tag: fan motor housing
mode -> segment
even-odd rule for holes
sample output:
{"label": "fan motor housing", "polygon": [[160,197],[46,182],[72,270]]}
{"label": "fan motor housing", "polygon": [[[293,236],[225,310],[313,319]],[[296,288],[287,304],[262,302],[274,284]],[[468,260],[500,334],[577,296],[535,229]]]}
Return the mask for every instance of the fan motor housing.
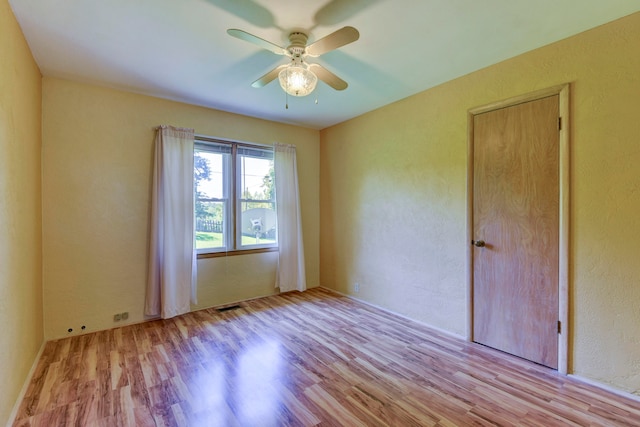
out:
{"label": "fan motor housing", "polygon": [[308,38],[307,34],[300,32],[292,32],[289,36],[290,45],[287,47],[287,51],[293,56],[299,56],[303,54],[305,50]]}

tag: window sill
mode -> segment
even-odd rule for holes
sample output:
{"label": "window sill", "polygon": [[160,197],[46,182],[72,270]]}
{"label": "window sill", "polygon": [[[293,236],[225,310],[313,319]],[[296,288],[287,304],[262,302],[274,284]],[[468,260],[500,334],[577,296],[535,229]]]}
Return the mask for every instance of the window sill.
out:
{"label": "window sill", "polygon": [[276,252],[279,250],[278,247],[271,247],[267,248],[251,249],[240,250],[236,250],[219,252],[201,253],[197,254],[197,259],[201,259],[222,257],[231,256],[252,254],[272,252]]}

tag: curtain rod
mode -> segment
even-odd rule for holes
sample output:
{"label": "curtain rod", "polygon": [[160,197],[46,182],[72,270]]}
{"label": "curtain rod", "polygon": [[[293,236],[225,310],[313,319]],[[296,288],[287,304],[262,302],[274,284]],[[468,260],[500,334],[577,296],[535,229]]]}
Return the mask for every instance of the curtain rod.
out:
{"label": "curtain rod", "polygon": [[[201,139],[222,142],[229,142],[234,143],[251,146],[257,146],[273,148],[275,144],[266,144],[262,143],[250,142],[245,141],[219,137],[195,133],[194,136],[197,139]],[[168,125],[160,125],[152,128],[154,130],[158,130],[164,127],[173,127],[177,129],[190,129],[188,128],[180,128]]]}
{"label": "curtain rod", "polygon": [[196,134],[193,136],[197,139],[201,139],[217,141],[222,142],[228,142],[251,146],[259,146],[273,148],[274,144],[267,144],[237,140],[206,135],[200,134]]}

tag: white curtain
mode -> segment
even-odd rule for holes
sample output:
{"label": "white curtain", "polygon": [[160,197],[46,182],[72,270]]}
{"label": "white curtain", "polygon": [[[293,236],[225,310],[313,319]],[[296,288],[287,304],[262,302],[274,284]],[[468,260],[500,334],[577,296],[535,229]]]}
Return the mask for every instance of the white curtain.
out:
{"label": "white curtain", "polygon": [[283,292],[295,290],[302,291],[306,289],[302,227],[301,220],[295,146],[275,143],[274,148],[274,164],[277,210],[277,222],[279,255],[276,285]]}
{"label": "white curtain", "polygon": [[194,130],[161,125],[157,130],[155,142],[155,157],[153,177],[149,272],[145,303],[145,315],[166,318],[173,317],[190,311],[190,302],[196,303],[196,255],[194,245]]}

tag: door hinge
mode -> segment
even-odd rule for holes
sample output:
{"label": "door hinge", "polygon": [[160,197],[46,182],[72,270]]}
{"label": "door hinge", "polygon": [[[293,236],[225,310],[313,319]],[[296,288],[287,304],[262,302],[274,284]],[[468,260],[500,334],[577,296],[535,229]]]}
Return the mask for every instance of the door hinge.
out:
{"label": "door hinge", "polygon": [[561,334],[561,321],[559,321],[558,320],[557,325],[558,334]]}
{"label": "door hinge", "polygon": [[558,120],[558,130],[562,130],[562,117],[559,117]]}

